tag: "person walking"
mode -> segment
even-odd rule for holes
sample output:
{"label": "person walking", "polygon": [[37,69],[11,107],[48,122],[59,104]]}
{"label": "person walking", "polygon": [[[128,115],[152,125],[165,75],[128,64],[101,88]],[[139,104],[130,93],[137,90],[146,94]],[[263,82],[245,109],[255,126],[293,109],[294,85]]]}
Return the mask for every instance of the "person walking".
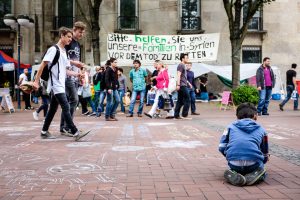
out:
{"label": "person walking", "polygon": [[[189,92],[187,88],[188,84],[187,77],[187,73],[186,66],[185,66],[188,62],[188,54],[183,53],[180,55],[180,59],[181,63],[178,65],[177,70],[177,86],[176,88],[178,92],[178,96],[175,109],[174,117],[177,119],[182,119],[187,118],[190,104],[190,97]],[[183,105],[182,116],[181,118],[180,116],[180,110]]]}
{"label": "person walking", "polygon": [[119,86],[118,91],[120,99],[121,111],[123,113],[125,113],[125,108],[123,100],[123,98],[125,95],[126,94],[127,80],[126,76],[123,74],[123,70],[122,68],[118,68],[118,78]]}
{"label": "person walking", "polygon": [[155,113],[158,117],[160,113],[160,109],[158,108],[159,98],[167,98],[169,97],[168,92],[169,79],[168,70],[164,68],[163,63],[160,61],[158,61],[156,67],[156,68],[158,71],[158,73],[156,77],[156,87],[155,85],[152,89],[156,91],[155,96],[154,105],[153,103],[152,107],[148,113],[145,112],[144,114],[149,117],[152,119]]}
{"label": "person walking", "polygon": [[133,85],[132,88],[133,91],[132,92],[131,100],[129,108],[129,115],[128,113],[127,117],[133,117],[133,113],[136,100],[137,96],[140,95],[140,103],[139,105],[137,115],[138,113],[138,117],[142,117],[144,101],[145,94],[146,92],[146,79],[147,75],[148,75],[146,70],[141,68],[141,62],[138,60],[135,60],[133,61],[134,67],[135,68],[130,71],[130,79]]}
{"label": "person walking", "polygon": [[72,30],[64,27],[59,28],[59,40],[55,47],[53,46],[48,49],[42,61],[35,80],[33,84],[34,88],[39,89],[39,84],[40,78],[45,67],[48,67],[48,64],[53,62],[53,61],[58,50],[60,52],[58,61],[50,70],[50,89],[52,93],[51,97],[50,108],[46,116],[41,133],[41,138],[46,139],[54,139],[56,138],[49,133],[49,128],[59,105],[61,106],[65,121],[67,126],[71,129],[71,133],[76,142],[86,135],[91,131],[82,131],[78,130],[73,121],[70,111],[70,105],[67,98],[65,87],[65,83],[66,75],[79,76],[80,73],[68,70],[66,69],[71,65],[67,57],[65,46],[71,43],[72,39]]}
{"label": "person walking", "polygon": [[[297,74],[296,70],[297,64],[293,63],[291,66],[291,70],[290,68],[286,73],[286,87],[287,95],[283,102],[279,104],[279,107],[281,111],[284,111],[283,107],[291,98],[293,92],[296,91],[297,91],[297,87],[296,78]],[[294,110],[297,111],[298,109],[298,100],[299,94],[296,94],[296,98],[294,100]]]}
{"label": "person walking", "polygon": [[[100,74],[101,68],[100,66],[96,66],[95,69],[96,73],[94,74],[92,78],[93,82],[94,92],[95,90],[94,100],[94,104],[96,107],[96,109],[99,103],[100,91],[100,85],[101,81],[102,80],[98,79],[98,75]],[[98,110],[97,111],[98,113]]]}
{"label": "person walking", "polygon": [[96,116],[96,117],[100,117],[102,115],[100,114],[104,112],[104,101],[106,97],[106,92],[107,94],[105,87],[106,89],[105,78],[105,74],[106,68],[109,65],[104,66],[106,67],[103,66],[101,66],[100,71],[98,74],[97,79],[100,83],[100,88],[99,99],[98,104],[95,104],[96,106],[97,111]]}
{"label": "person walking", "polygon": [[188,87],[188,91],[190,96],[191,102],[191,115],[200,115],[200,114],[196,112],[196,95],[195,90],[198,94],[199,92],[199,90],[198,90],[196,85],[195,82],[194,72],[191,70],[192,66],[192,63],[190,62],[188,62],[186,66],[187,68],[187,73]]}
{"label": "person walking", "polygon": [[[23,94],[23,98],[25,102],[25,109],[23,110],[31,110],[34,108],[31,106],[30,99],[30,94],[28,94],[24,92],[22,92]],[[23,73],[19,76],[19,85],[21,85],[25,83],[26,82],[28,82],[28,69],[26,69],[28,68],[24,69]]]}
{"label": "person walking", "polygon": [[49,95],[47,91],[48,81],[40,80],[40,85],[41,89],[40,90],[41,94],[42,104],[37,110],[33,112],[33,117],[35,120],[39,120],[39,115],[40,111],[42,111],[43,109],[44,115],[44,119],[46,116],[48,111],[49,99]]}
{"label": "person walking", "polygon": [[107,63],[108,65],[107,69],[106,67],[105,78],[105,82],[107,93],[107,101],[106,106],[105,117],[106,121],[118,121],[115,116],[116,114],[116,110],[120,101],[120,99],[118,91],[118,87],[119,83],[118,84],[117,69],[117,62],[116,58],[110,58],[109,62]]}
{"label": "person walking", "polygon": [[[82,83],[83,81],[83,87],[82,96],[87,104],[84,106],[87,106],[83,109],[87,110],[88,110],[88,103],[91,106],[92,110],[92,112],[89,112],[89,117],[91,116],[95,116],[96,114],[96,110],[95,105],[91,98],[92,94],[91,93],[91,86],[89,77],[89,73],[87,72],[86,68],[83,68],[81,71],[81,72],[84,76],[83,77]],[[82,107],[83,108],[83,104]]]}
{"label": "person walking", "polygon": [[257,88],[259,92],[259,101],[257,109],[258,115],[269,115],[268,110],[269,101],[270,101],[272,93],[272,88],[274,88],[275,84],[275,78],[274,73],[270,65],[270,58],[266,56],[263,60],[263,64],[258,68],[256,74]]}
{"label": "person walking", "polygon": [[[84,63],[80,62],[81,56],[80,44],[78,41],[82,39],[84,35],[86,27],[86,26],[83,22],[79,21],[78,21],[74,23],[73,30],[72,29],[73,34],[71,43],[65,46],[66,52],[68,57],[70,61],[71,66],[67,68],[69,69],[67,70],[73,71],[77,73],[80,73],[80,69],[84,67]],[[66,79],[65,80],[65,85],[66,93],[70,107],[70,112],[72,119],[78,103],[79,100],[78,95],[78,91],[79,81],[78,77],[74,76],[67,75]],[[64,115],[62,112],[61,117],[60,126],[60,130],[61,134],[66,134],[66,131],[70,133],[70,127],[67,127],[66,124],[64,117]]]}

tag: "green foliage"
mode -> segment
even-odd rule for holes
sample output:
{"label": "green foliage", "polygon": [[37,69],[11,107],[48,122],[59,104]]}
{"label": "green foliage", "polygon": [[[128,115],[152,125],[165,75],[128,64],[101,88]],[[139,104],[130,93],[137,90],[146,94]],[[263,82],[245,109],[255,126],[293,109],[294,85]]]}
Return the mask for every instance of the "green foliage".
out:
{"label": "green foliage", "polygon": [[246,102],[252,103],[255,105],[257,105],[259,100],[259,95],[258,91],[255,87],[246,85],[243,85],[233,90],[232,93],[234,104],[238,106],[239,105]]}

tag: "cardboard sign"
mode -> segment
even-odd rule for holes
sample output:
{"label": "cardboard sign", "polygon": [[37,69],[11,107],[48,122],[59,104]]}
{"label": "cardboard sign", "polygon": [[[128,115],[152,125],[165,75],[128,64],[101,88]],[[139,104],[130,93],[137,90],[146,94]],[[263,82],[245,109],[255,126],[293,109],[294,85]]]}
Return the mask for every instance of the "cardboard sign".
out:
{"label": "cardboard sign", "polygon": [[4,63],[2,64],[3,68],[3,71],[14,71],[15,69],[15,64],[13,63]]}
{"label": "cardboard sign", "polygon": [[119,65],[132,65],[133,60],[137,59],[141,61],[142,65],[152,65],[156,59],[168,64],[175,64],[179,62],[181,53],[189,53],[189,60],[192,62],[215,61],[217,58],[219,43],[220,33],[189,35],[132,35],[126,34],[110,33],[107,38],[107,52],[108,58],[113,57],[117,59]]}

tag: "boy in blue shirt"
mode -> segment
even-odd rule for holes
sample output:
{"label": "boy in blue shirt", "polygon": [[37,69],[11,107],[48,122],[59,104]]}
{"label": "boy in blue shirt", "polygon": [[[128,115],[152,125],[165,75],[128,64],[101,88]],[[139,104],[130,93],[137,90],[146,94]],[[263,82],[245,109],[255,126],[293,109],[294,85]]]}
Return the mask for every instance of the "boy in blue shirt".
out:
{"label": "boy in blue shirt", "polygon": [[269,160],[268,147],[268,140],[266,131],[258,124],[256,123],[257,115],[257,109],[253,104],[249,103],[244,103],[237,107],[236,115],[238,120],[232,123],[224,132],[221,138],[219,146],[219,151],[226,157],[230,169],[227,169],[224,173],[224,177],[226,181],[233,185],[239,186],[248,185],[252,185],[261,181],[264,180],[266,171],[264,168],[264,164]]}

